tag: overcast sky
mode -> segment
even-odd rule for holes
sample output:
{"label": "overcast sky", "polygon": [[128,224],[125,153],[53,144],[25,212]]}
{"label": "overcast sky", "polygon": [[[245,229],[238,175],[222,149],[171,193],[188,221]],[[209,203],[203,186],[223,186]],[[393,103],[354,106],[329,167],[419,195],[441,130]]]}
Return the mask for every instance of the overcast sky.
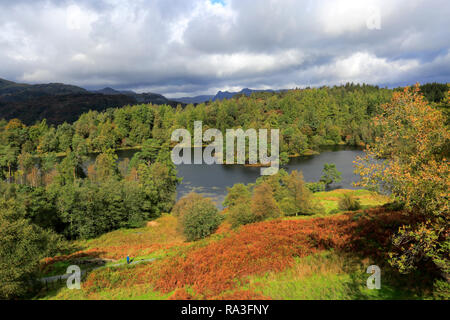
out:
{"label": "overcast sky", "polygon": [[239,90],[245,87],[257,89],[330,85],[354,82],[393,86],[434,81],[450,83],[450,5],[448,0],[333,0],[128,0],[84,0],[80,1],[0,0],[0,78],[29,83],[65,82],[92,89],[110,86],[119,89],[156,92],[172,97],[212,94],[219,90]]}

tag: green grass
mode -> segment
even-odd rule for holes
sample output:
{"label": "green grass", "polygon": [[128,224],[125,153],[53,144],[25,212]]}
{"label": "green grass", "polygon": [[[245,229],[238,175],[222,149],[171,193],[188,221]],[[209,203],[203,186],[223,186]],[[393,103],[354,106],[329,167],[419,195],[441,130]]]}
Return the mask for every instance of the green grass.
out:
{"label": "green grass", "polygon": [[383,205],[391,201],[389,197],[379,194],[375,192],[362,189],[358,190],[339,189],[337,190],[314,193],[314,199],[319,202],[324,208],[326,214],[342,212],[340,211],[338,206],[339,200],[343,198],[345,194],[350,194],[360,201],[363,210],[364,209],[371,208]]}
{"label": "green grass", "polygon": [[282,272],[271,272],[264,275],[249,278],[250,283],[248,288],[274,299],[289,300],[364,300],[381,299],[385,300],[408,299],[423,299],[428,297],[405,285],[411,279],[400,275],[386,267],[386,271],[382,269],[381,290],[371,290],[366,287],[366,282],[369,275],[365,272],[367,267],[372,264],[368,259],[362,260],[349,256],[341,256],[331,251],[322,253],[295,260],[294,266]]}

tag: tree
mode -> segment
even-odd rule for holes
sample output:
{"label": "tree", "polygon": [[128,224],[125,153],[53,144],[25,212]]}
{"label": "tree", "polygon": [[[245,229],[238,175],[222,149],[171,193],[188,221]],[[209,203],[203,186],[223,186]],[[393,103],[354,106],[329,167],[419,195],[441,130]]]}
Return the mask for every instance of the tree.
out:
{"label": "tree", "polygon": [[9,146],[10,145],[3,145],[5,146],[0,146],[0,167],[7,168],[8,172],[8,180],[11,181],[13,167],[17,164],[17,160],[18,148]]}
{"label": "tree", "polygon": [[55,153],[51,152],[52,153],[47,153],[41,156],[40,167],[44,177],[43,176],[44,184],[50,184],[52,179],[51,175],[49,174],[52,172],[56,172],[56,170],[57,158]]}
{"label": "tree", "polygon": [[277,217],[280,215],[280,210],[275,200],[272,189],[268,183],[265,182],[255,187],[251,201],[251,212],[255,217],[255,221],[262,221],[268,218]]}
{"label": "tree", "polygon": [[189,194],[177,207],[176,210],[178,216],[179,226],[188,241],[195,241],[206,237],[213,233],[219,226],[223,218],[219,214],[218,210],[213,202],[208,198],[201,196]]}
{"label": "tree", "polygon": [[[33,166],[35,165],[33,157],[30,153],[23,151],[22,152],[17,158],[18,162],[18,168],[23,177],[27,178],[27,174],[33,169],[37,169]],[[22,183],[30,182],[33,185],[37,186],[37,181],[24,181]],[[36,172],[35,170],[32,171]],[[25,180],[27,179],[22,179]]]}
{"label": "tree", "polygon": [[288,197],[283,198],[281,206],[285,215],[289,215],[308,214],[313,214],[318,208],[313,202],[313,196],[310,190],[307,188],[303,178],[303,174],[294,169],[289,176],[285,177],[284,182],[286,186],[288,193]]}
{"label": "tree", "polygon": [[192,192],[178,200],[171,210],[172,215],[180,219],[185,213],[190,212],[194,209],[191,208],[193,208],[194,204],[199,202],[203,200],[204,198],[203,196],[197,193],[193,192]]}
{"label": "tree", "polygon": [[95,162],[95,180],[100,181],[105,181],[111,179],[119,179],[120,176],[119,173],[117,162],[118,157],[113,149],[109,149],[104,152],[98,155]]}
{"label": "tree", "polygon": [[137,168],[141,163],[145,164],[150,165],[157,160],[161,147],[161,143],[154,139],[149,139],[144,142],[144,143],[140,152],[136,152],[130,162],[130,166],[132,167],[136,167]]}
{"label": "tree", "polygon": [[142,151],[138,154],[140,155],[140,159],[150,164],[154,162],[157,158],[162,143],[157,140],[153,139],[149,139],[144,142],[144,143],[142,147]]}
{"label": "tree", "polygon": [[341,181],[341,172],[338,171],[335,164],[331,164],[325,163],[321,178],[320,177],[320,182],[324,183],[328,188],[332,183],[336,183]]}
{"label": "tree", "polygon": [[445,124],[445,117],[442,112],[429,106],[419,91],[418,84],[413,89],[407,88],[402,92],[394,93],[392,101],[382,106],[382,114],[374,118],[374,124],[379,127],[382,134],[373,144],[367,147],[365,156],[357,159],[357,172],[362,176],[361,185],[369,187],[376,187],[380,190],[389,192],[405,205],[406,211],[413,217],[415,222],[400,228],[393,241],[398,250],[391,252],[391,263],[403,272],[407,272],[415,268],[423,259],[429,259],[446,274],[450,273],[449,253],[450,247],[449,236],[449,203],[450,169],[448,160],[450,132]]}
{"label": "tree", "polygon": [[223,205],[225,207],[230,207],[230,208],[236,205],[241,202],[250,200],[251,194],[247,187],[243,184],[236,184],[232,187],[227,189],[228,192],[224,200]]}
{"label": "tree", "polygon": [[57,136],[54,128],[52,127],[42,135],[41,135],[39,139],[39,143],[37,147],[37,152],[43,154],[51,152],[57,152],[59,148],[58,149],[59,144]]}
{"label": "tree", "polygon": [[233,229],[241,225],[244,225],[253,223],[258,221],[258,218],[252,213],[250,203],[249,201],[243,201],[236,204],[230,208],[227,217],[228,220],[231,224]]}
{"label": "tree", "polygon": [[64,152],[68,150],[68,149],[72,147],[72,141],[74,133],[74,127],[66,122],[59,126],[56,132],[56,136],[58,140],[59,144],[59,148],[58,146],[59,151]]}
{"label": "tree", "polygon": [[171,211],[176,199],[176,187],[180,180],[176,175],[176,171],[172,170],[167,166],[158,162],[156,162],[151,165],[140,164],[138,170],[138,177],[139,181],[143,186],[147,201],[147,206],[152,212],[152,217],[158,217],[163,213],[167,213]]}
{"label": "tree", "polygon": [[281,152],[279,156],[280,160],[280,164],[283,165],[287,165],[289,162],[289,156],[287,152]]}
{"label": "tree", "polygon": [[83,161],[83,157],[78,154],[74,152],[69,152],[65,158],[57,165],[58,176],[57,177],[58,181],[60,185],[71,183],[77,179],[77,178],[84,177],[84,173],[82,167]]}
{"label": "tree", "polygon": [[25,216],[25,211],[23,206],[12,199],[8,201],[0,200],[0,284],[0,299],[10,299],[22,297],[29,291],[30,286],[30,282],[34,281],[38,271],[39,262],[42,258],[53,255],[62,250],[64,246],[62,238],[51,231],[47,231],[30,222]]}

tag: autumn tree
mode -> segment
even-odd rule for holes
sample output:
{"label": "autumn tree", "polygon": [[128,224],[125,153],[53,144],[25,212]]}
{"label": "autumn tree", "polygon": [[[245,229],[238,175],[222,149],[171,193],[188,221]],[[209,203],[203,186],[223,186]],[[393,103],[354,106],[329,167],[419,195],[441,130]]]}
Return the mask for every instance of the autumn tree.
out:
{"label": "autumn tree", "polygon": [[274,217],[278,217],[280,214],[280,210],[276,201],[274,197],[272,189],[268,183],[264,182],[262,184],[255,186],[253,194],[251,201],[251,212],[255,217],[255,221],[262,221],[268,218]]}
{"label": "autumn tree", "polygon": [[450,132],[445,125],[445,118],[441,112],[429,106],[419,91],[417,84],[413,89],[407,88],[402,92],[395,92],[391,102],[382,106],[382,114],[374,118],[374,124],[381,128],[382,134],[366,151],[366,156],[357,159],[357,171],[362,177],[361,184],[365,186],[375,186],[382,190],[388,191],[400,201],[404,203],[406,211],[413,216],[415,222],[400,228],[393,241],[398,249],[391,253],[391,263],[404,272],[411,270],[424,260],[430,260],[445,273],[450,273],[449,254],[450,245],[449,238],[450,227],[448,218],[449,208],[450,173],[448,160]]}

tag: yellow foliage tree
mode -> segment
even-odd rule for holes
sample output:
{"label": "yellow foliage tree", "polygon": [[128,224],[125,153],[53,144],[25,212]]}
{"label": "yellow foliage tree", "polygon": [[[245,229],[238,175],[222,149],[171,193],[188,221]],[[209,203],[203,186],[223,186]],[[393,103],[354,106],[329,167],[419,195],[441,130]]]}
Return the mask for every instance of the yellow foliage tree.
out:
{"label": "yellow foliage tree", "polygon": [[391,102],[382,106],[382,113],[374,119],[374,123],[381,130],[382,134],[373,144],[367,147],[365,157],[361,157],[356,160],[356,172],[361,175],[361,186],[376,186],[382,190],[388,191],[404,204],[407,212],[414,216],[415,223],[401,227],[393,241],[398,250],[391,253],[391,263],[399,268],[401,272],[406,272],[414,268],[420,260],[431,259],[444,273],[449,274],[449,221],[448,217],[449,209],[450,172],[448,159],[450,133],[445,124],[445,117],[442,112],[430,106],[421,94],[418,83],[416,86],[394,94]]}

